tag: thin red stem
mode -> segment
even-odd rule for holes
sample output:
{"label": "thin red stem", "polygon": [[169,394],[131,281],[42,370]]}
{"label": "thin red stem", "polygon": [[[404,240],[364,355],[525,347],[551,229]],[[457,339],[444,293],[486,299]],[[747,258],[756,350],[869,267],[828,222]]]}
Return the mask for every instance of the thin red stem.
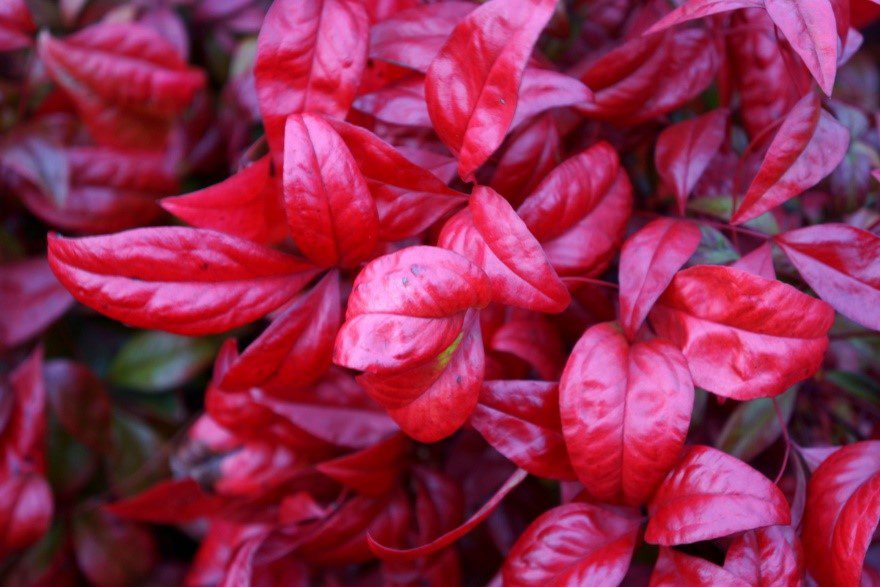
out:
{"label": "thin red stem", "polygon": [[778,484],[784,473],[789,459],[792,443],[785,421],[777,400],[775,397],[772,399],[775,412],[786,444],[785,451],[781,467],[774,481],[774,484]]}

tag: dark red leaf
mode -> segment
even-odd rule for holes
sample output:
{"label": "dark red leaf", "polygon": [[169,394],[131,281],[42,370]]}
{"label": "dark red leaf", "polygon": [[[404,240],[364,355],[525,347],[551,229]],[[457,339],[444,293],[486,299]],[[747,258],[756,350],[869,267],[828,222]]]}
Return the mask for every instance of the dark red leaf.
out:
{"label": "dark red leaf", "polygon": [[782,492],[768,479],[738,459],[715,449],[704,446],[692,446],[663,481],[648,506],[650,520],[644,537],[647,542],[664,546],[684,544],[717,538],[748,530],[774,525],[786,525],[790,523],[789,506]]}
{"label": "dark red leaf", "polygon": [[144,578],[152,567],[157,556],[156,545],[153,537],[146,529],[95,509],[91,511],[83,511],[73,520],[73,545],[79,567],[92,584],[103,587],[136,583]]}
{"label": "dark red leaf", "polygon": [[[38,471],[42,471],[46,424],[45,415],[46,395],[43,374],[43,351],[39,347],[9,374],[6,380],[0,380],[0,465],[7,459],[17,463],[20,460],[26,461]],[[15,476],[15,471],[10,471],[6,474]]]}
{"label": "dark red leaf", "polygon": [[162,212],[156,201],[160,197],[176,192],[178,188],[177,179],[164,154],[160,152],[100,147],[71,147],[64,152],[70,168],[69,192],[65,200],[60,202],[38,190],[22,190],[21,195],[24,203],[34,214],[53,226],[81,233],[99,233],[125,229],[145,225],[157,218]]}
{"label": "dark red leaf", "polygon": [[347,487],[365,495],[378,497],[389,493],[403,469],[405,455],[409,445],[404,434],[397,433],[382,442],[356,452],[335,459],[322,462],[316,465],[317,470]]}
{"label": "dark red leaf", "polygon": [[241,389],[251,387],[259,387],[268,393],[281,396],[313,384],[330,367],[333,345],[341,320],[341,308],[338,272],[332,271],[309,292],[300,296],[275,318],[268,328],[229,366],[220,382],[221,387],[229,389]]}
{"label": "dark red leaf", "polygon": [[722,396],[741,400],[777,396],[795,383],[813,375],[821,364],[828,342],[827,334],[834,319],[833,309],[823,302],[802,293],[789,285],[765,279],[741,270],[718,266],[695,266],[678,273],[652,310],[650,320],[658,334],[680,347],[687,360],[696,385]]}
{"label": "dark red leaf", "polygon": [[91,133],[98,141],[116,146],[154,148],[165,143],[173,117],[182,112],[205,83],[204,73],[188,66],[173,47],[153,28],[142,25],[126,23],[102,23],[83,29],[62,41],[43,32],[38,41],[38,52],[50,75],[73,99]]}
{"label": "dark red leaf", "polygon": [[519,88],[525,67],[539,35],[555,8],[556,0],[490,0],[467,15],[456,26],[428,69],[425,87],[429,113],[436,132],[459,161],[459,175],[466,181],[472,181],[474,173],[500,145],[512,122],[517,109]]}
{"label": "dark red leaf", "polygon": [[469,421],[493,447],[521,468],[537,476],[559,479],[575,479],[575,474],[570,464],[563,437],[559,413],[558,383],[537,381],[487,381],[483,385],[479,401]]}
{"label": "dark red leaf", "polygon": [[9,348],[25,342],[37,335],[68,310],[74,301],[55,278],[46,260],[42,258],[35,258],[0,266],[0,307],[12,308],[16,311],[0,312],[0,348]]}
{"label": "dark red leaf", "polygon": [[493,189],[504,196],[517,208],[525,198],[551,170],[559,164],[561,155],[560,136],[552,116],[545,115],[537,118],[533,123],[523,126],[521,130],[513,135],[502,155],[490,184]]}
{"label": "dark red leaf", "polygon": [[406,550],[391,548],[384,546],[376,541],[373,536],[368,536],[369,547],[375,555],[384,561],[407,561],[427,556],[436,553],[449,546],[468,533],[481,523],[500,505],[501,501],[526,478],[527,473],[521,469],[517,469],[486,503],[482,506],[462,524],[440,536],[428,543],[418,547]]}
{"label": "dark red leaf", "polygon": [[645,33],[648,34],[656,33],[666,29],[692,20],[735,10],[747,8],[763,8],[763,0],[687,0],[656,23]]}
{"label": "dark red leaf", "polygon": [[768,280],[776,280],[776,275],[774,267],[772,253],[773,249],[772,242],[768,241],[740,259],[732,264],[731,267],[749,272]]}
{"label": "dark red leaf", "polygon": [[54,513],[54,505],[51,490],[46,480],[36,472],[21,470],[11,470],[8,464],[0,462],[0,519],[4,520],[0,528],[0,554],[7,556],[15,551],[29,546],[40,538],[50,526]]}
{"label": "dark red leaf", "polygon": [[163,481],[134,496],[105,505],[104,510],[116,516],[128,519],[159,524],[180,524],[208,516],[216,512],[222,502],[219,498],[205,492],[197,482],[190,478]]}
{"label": "dark red leaf", "polygon": [[801,58],[823,91],[830,96],[833,88],[838,61],[838,39],[835,13],[830,0],[763,0],[764,7],[771,19],[782,34]]}
{"label": "dark red leaf", "polygon": [[687,199],[711,160],[719,150],[725,138],[729,110],[721,108],[695,118],[668,127],[658,136],[655,148],[655,165],[663,183],[675,195],[680,215],[684,215]]}
{"label": "dark red leaf", "polygon": [[61,283],[81,302],[117,320],[142,328],[152,328],[180,334],[197,335],[224,331],[252,321],[277,308],[296,294],[317,272],[310,266],[294,258],[244,240],[207,230],[169,227],[134,230],[108,236],[69,239],[49,234],[49,257],[52,268]]}
{"label": "dark red leaf", "polygon": [[495,331],[488,343],[492,351],[509,354],[523,361],[536,372],[540,378],[547,381],[558,380],[566,359],[563,342],[558,331],[546,318],[534,313],[522,313],[526,315],[514,315]]}
{"label": "dark red leaf", "polygon": [[111,410],[109,398],[102,382],[84,365],[64,359],[57,359],[45,363],[44,372],[47,397],[58,419],[67,431],[76,439],[98,452],[107,451],[110,438]]}
{"label": "dark red leaf", "polygon": [[0,51],[6,51],[18,49],[31,45],[32,41],[30,36],[36,29],[28,8],[24,0],[9,0],[0,5]]}

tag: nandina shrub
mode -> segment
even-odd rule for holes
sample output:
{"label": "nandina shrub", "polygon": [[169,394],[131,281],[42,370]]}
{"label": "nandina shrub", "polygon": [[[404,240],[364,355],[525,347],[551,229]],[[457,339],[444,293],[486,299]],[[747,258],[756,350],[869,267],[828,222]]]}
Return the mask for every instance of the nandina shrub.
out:
{"label": "nandina shrub", "polygon": [[485,2],[398,0],[217,0],[71,2],[7,0],[1,5],[0,179],[4,188],[0,281],[0,572],[7,585],[371,585],[852,585],[880,583],[880,550],[871,546],[880,515],[880,247],[878,103],[880,84],[870,30],[871,6],[835,0],[687,0],[676,7],[662,0],[489,0]]}

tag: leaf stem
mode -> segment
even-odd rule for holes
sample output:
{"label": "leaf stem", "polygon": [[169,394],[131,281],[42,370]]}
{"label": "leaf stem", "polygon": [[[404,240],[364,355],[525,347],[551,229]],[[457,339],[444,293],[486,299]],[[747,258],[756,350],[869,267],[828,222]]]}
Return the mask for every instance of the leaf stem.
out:
{"label": "leaf stem", "polygon": [[775,396],[772,400],[776,416],[786,443],[784,457],[780,468],[774,481],[774,484],[778,484],[783,475],[788,463],[789,458],[792,445],[792,441],[789,435],[786,423],[776,397]]}

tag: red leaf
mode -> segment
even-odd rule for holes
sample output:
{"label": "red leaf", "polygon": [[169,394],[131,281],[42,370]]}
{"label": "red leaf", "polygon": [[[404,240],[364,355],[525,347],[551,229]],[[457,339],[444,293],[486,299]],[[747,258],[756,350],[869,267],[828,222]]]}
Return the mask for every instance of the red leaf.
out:
{"label": "red leaf", "polygon": [[655,165],[664,185],[673,192],[676,198],[680,215],[684,215],[687,199],[711,160],[718,151],[724,141],[729,111],[721,108],[695,118],[668,127],[658,136],[655,148]]}
{"label": "red leaf", "polygon": [[798,64],[787,44],[778,42],[775,26],[763,9],[750,9],[737,12],[731,16],[727,46],[729,50],[732,82],[740,96],[741,101],[740,114],[751,138],[757,138],[762,131],[786,115],[799,100],[810,85],[810,77],[806,69]]}
{"label": "red leaf", "polygon": [[459,254],[433,247],[410,247],[375,260],[366,265],[356,279],[348,305],[345,322],[337,338],[334,359],[336,363],[350,368],[373,373],[393,372],[436,358],[460,337],[465,315],[470,308],[482,308],[489,304],[490,283],[483,271]]}
{"label": "red leaf", "polygon": [[615,323],[604,323],[592,327],[586,331],[572,351],[560,382],[560,409],[563,432],[574,469],[589,495],[599,501],[637,506],[645,502],[679,457],[688,430],[694,398],[693,387],[684,357],[674,346],[660,338],[630,345]]}
{"label": "red leaf", "polygon": [[805,557],[810,574],[821,585],[858,585],[866,553],[880,517],[880,441],[863,441],[841,448],[829,456],[815,471],[808,484],[806,508],[802,528]]}
{"label": "red leaf", "polygon": [[64,359],[57,359],[48,362],[44,368],[44,374],[47,397],[58,420],[72,436],[95,451],[107,451],[110,440],[111,424],[111,407],[109,398],[102,382],[84,365]]}
{"label": "red leaf", "polygon": [[575,478],[565,446],[559,414],[558,384],[538,381],[490,381],[484,383],[477,406],[471,416],[471,424],[494,448],[521,468],[536,476],[567,480]]}
{"label": "red leaf", "polygon": [[772,253],[773,249],[771,240],[763,244],[732,264],[731,267],[749,272],[768,280],[776,280],[776,275],[774,267]]}
{"label": "red leaf", "polygon": [[607,269],[624,235],[624,231],[632,209],[632,189],[616,153],[609,144],[602,142],[568,159],[551,172],[522,204],[518,212],[528,229],[542,245],[549,260],[560,275],[596,275]]}
{"label": "red leaf", "polygon": [[498,507],[505,497],[519,485],[526,477],[528,473],[518,468],[485,504],[461,525],[436,538],[431,542],[415,548],[404,550],[386,547],[377,542],[371,534],[367,537],[369,546],[373,553],[383,561],[406,561],[424,557],[436,553],[449,546],[468,533],[482,522]]}
{"label": "red leaf", "polygon": [[221,499],[205,492],[197,482],[190,478],[163,481],[136,495],[125,499],[104,505],[104,510],[116,516],[128,519],[159,524],[181,524],[212,515],[222,503]]}
{"label": "red leaf", "polygon": [[352,0],[275,0],[267,13],[258,38],[257,56],[254,71],[260,107],[270,147],[278,162],[283,149],[285,121],[290,114],[308,112],[341,118],[345,116],[355,96],[365,66],[369,31],[368,17],[362,5]]}
{"label": "red leaf", "polygon": [[620,321],[628,338],[634,340],[638,331],[654,304],[672,280],[675,274],[695,252],[701,240],[701,232],[695,224],[662,217],[650,223],[627,240],[621,252],[619,273],[620,287]]}
{"label": "red leaf", "polygon": [[823,91],[830,96],[833,88],[838,59],[838,41],[835,13],[830,0],[764,0],[764,7],[778,29],[801,58]]}
{"label": "red leaf", "polygon": [[329,124],[319,117],[307,114],[290,116],[286,121],[283,184],[285,210],[292,237],[302,252],[316,263],[325,266],[338,265],[352,267],[369,257],[375,251],[378,235],[378,215],[365,180],[342,139]]}
{"label": "red leaf", "polygon": [[36,29],[28,8],[24,0],[8,0],[0,5],[0,51],[8,51],[30,46],[32,42],[30,36]]}
{"label": "red leaf", "polygon": [[425,87],[429,113],[436,132],[459,160],[459,175],[466,181],[472,181],[474,173],[500,145],[510,126],[517,108],[519,87],[525,67],[537,39],[556,6],[555,0],[490,0],[467,15],[455,28],[428,69]]}
{"label": "red leaf", "polygon": [[724,569],[740,577],[749,585],[791,587],[802,585],[804,570],[803,553],[799,539],[791,526],[773,526],[746,532],[737,537],[730,546],[725,560]]}
{"label": "red leaf", "polygon": [[98,141],[116,146],[154,148],[165,143],[173,118],[184,110],[205,82],[203,73],[188,66],[173,47],[154,29],[143,25],[124,23],[101,23],[84,29],[61,41],[43,32],[38,41],[38,52],[50,75],[73,99],[91,133]]}
{"label": "red leaf", "polygon": [[838,311],[857,323],[874,330],[880,330],[880,255],[880,237],[867,231],[843,224],[824,224],[791,231],[778,236],[774,240],[780,246],[811,288]]}
{"label": "red leaf", "polygon": [[591,63],[589,69],[579,78],[594,92],[594,99],[578,109],[588,116],[621,124],[636,124],[646,122],[682,106],[697,96],[711,84],[723,60],[721,40],[713,33],[700,29],[683,29],[645,38],[635,38]]}
{"label": "red leaf", "polygon": [[158,554],[153,536],[147,529],[123,520],[118,519],[97,509],[83,511],[74,518],[72,526],[73,546],[79,568],[92,584],[101,586],[135,584],[144,579],[153,566]]}
{"label": "red leaf", "polygon": [[692,20],[735,10],[747,8],[764,8],[763,0],[687,0],[652,26],[645,34],[652,34]]}
{"label": "red leaf", "polygon": [[13,552],[31,545],[43,535],[51,524],[54,512],[54,505],[51,490],[46,480],[34,471],[16,470],[15,466],[11,467],[6,463],[0,463],[0,517],[3,521],[0,531],[0,555],[7,556]]}
{"label": "red leaf", "polygon": [[510,128],[514,129],[527,120],[549,109],[581,104],[591,99],[593,93],[577,79],[565,74],[535,67],[528,67],[523,71],[515,114]]}
{"label": "red leaf", "polygon": [[[0,464],[16,464],[20,461],[27,464],[27,468],[36,468],[39,472],[43,470],[46,421],[45,416],[46,395],[43,374],[43,351],[39,347],[11,372],[6,381],[0,380],[0,455]],[[15,476],[15,467],[6,474]]]}
{"label": "red leaf", "polygon": [[549,381],[558,379],[566,358],[560,334],[552,324],[538,314],[528,314],[513,316],[493,333],[488,345],[492,351],[509,354],[523,361],[536,372],[540,379]]}
{"label": "red leaf", "polygon": [[111,148],[73,147],[65,151],[71,178],[68,197],[60,202],[38,190],[25,190],[20,194],[26,206],[37,216],[49,224],[68,230],[84,233],[98,233],[120,230],[144,225],[152,221],[162,213],[156,202],[157,198],[176,192],[178,188],[177,180],[163,153],[152,151],[120,150]]}
{"label": "red leaf", "polygon": [[180,334],[197,335],[220,332],[248,323],[272,311],[295,295],[316,273],[310,266],[294,258],[247,241],[207,230],[169,227],[134,230],[107,236],[70,239],[49,234],[49,257],[52,268],[61,283],[81,302],[117,320],[142,328],[157,329]]}
{"label": "red leaf", "polygon": [[514,207],[519,206],[525,198],[552,169],[558,165],[561,156],[560,136],[552,116],[544,115],[522,128],[519,132],[512,136],[497,166],[490,185],[493,189],[507,198]]}
{"label": "red leaf", "polygon": [[736,575],[709,561],[668,548],[661,547],[659,556],[650,580],[650,587],[750,587],[755,585],[741,579]]}
{"label": "red leaf", "polygon": [[789,507],[783,493],[764,476],[736,458],[707,446],[692,446],[658,488],[648,507],[650,517],[645,536],[647,542],[664,546],[684,544],[717,538],[748,530],[774,525],[786,525],[790,523]]}
{"label": "red leaf", "polygon": [[429,171],[407,159],[393,147],[366,130],[340,121],[328,120],[346,144],[366,180],[377,205],[380,222],[380,238],[389,241],[401,240],[418,234],[455,208],[465,203],[465,195],[447,187],[444,182]]}
{"label": "red leaf", "polygon": [[358,378],[372,398],[388,410],[389,414],[408,435],[421,442],[434,442],[449,436],[465,423],[476,405],[485,370],[485,357],[476,310],[470,310],[464,316],[460,332],[450,345],[441,351],[439,355],[407,369],[390,373],[365,373]]}
{"label": "red leaf", "polygon": [[461,254],[481,266],[492,282],[493,301],[543,312],[561,312],[570,302],[569,293],[557,275],[539,244],[505,199],[488,187],[476,186],[472,193],[468,209],[460,212],[446,223],[438,240],[438,245]]}
{"label": "red leaf", "polygon": [[810,188],[832,171],[843,158],[849,145],[849,132],[828,113],[822,109],[818,97],[813,93],[809,93],[800,100],[788,114],[773,139],[758,171],[742,201],[731,220],[732,224],[740,224],[755,218]]}
{"label": "red leaf", "polygon": [[425,101],[424,78],[420,76],[411,76],[397,81],[371,93],[361,95],[355,100],[353,107],[360,111],[370,115],[383,122],[405,126],[431,128],[431,122]]}
{"label": "red leaf", "polygon": [[834,312],[830,306],[781,282],[767,280],[741,270],[718,266],[695,266],[678,273],[651,313],[651,322],[658,334],[679,346],[686,358],[696,385],[722,396],[741,400],[777,396],[795,383],[813,375],[821,364],[828,342],[827,334],[833,322]]}
{"label": "red leaf", "polygon": [[520,587],[535,585],[619,585],[627,572],[639,532],[640,521],[636,513],[628,510],[603,507],[587,503],[568,503],[554,508],[544,513],[523,532],[509,553],[502,569],[505,586]]}
{"label": "red leaf", "polygon": [[312,384],[326,372],[330,365],[333,346],[341,319],[341,308],[338,272],[332,271],[309,292],[300,296],[275,318],[268,328],[231,364],[220,381],[220,386],[230,390],[258,387],[273,395],[288,396],[292,390],[301,389]]}
{"label": "red leaf", "polygon": [[34,258],[0,266],[0,308],[14,308],[16,311],[0,312],[0,348],[11,348],[29,340],[47,328],[53,322],[66,312],[74,301],[54,277],[47,261],[43,258]]}
{"label": "red leaf", "polygon": [[434,59],[458,23],[468,14],[476,8],[477,4],[452,0],[447,2],[425,4],[402,11],[388,19],[376,24],[371,30],[369,53],[370,57],[399,64],[425,73]]}
{"label": "red leaf", "polygon": [[215,230],[263,244],[280,242],[287,234],[287,227],[283,219],[283,209],[280,202],[280,188],[278,180],[272,175],[270,156],[265,156],[222,182],[185,195],[163,199],[160,206],[177,217],[195,227]]}
{"label": "red leaf", "polygon": [[404,466],[404,460],[409,444],[404,434],[397,433],[382,442],[356,452],[335,459],[322,462],[316,465],[317,470],[347,487],[365,495],[378,497],[389,493],[396,482]]}

